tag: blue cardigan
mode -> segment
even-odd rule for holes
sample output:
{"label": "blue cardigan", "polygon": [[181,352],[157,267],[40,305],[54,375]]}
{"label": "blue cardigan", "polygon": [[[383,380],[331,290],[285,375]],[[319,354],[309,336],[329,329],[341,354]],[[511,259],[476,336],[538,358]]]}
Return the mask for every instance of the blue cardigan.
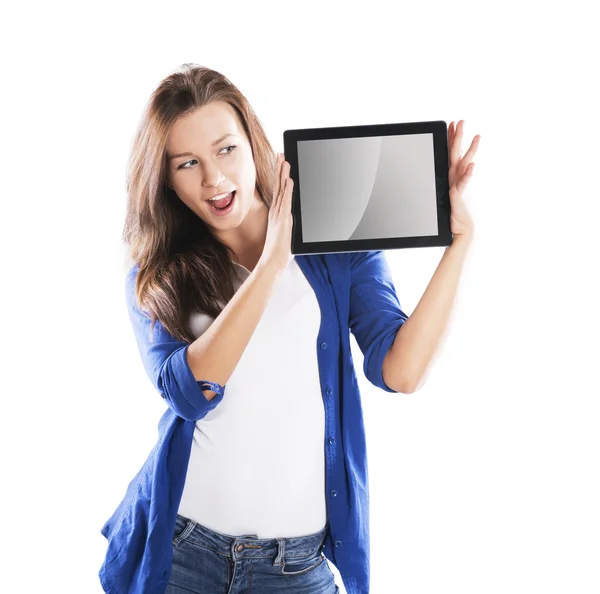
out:
{"label": "blue cardigan", "polygon": [[[406,316],[401,308],[383,251],[368,251],[328,254],[296,255],[295,259],[315,291],[322,315],[316,348],[325,414],[325,436],[336,437],[332,445],[324,439],[326,498],[329,526],[323,554],[338,568],[348,594],[369,594],[369,494],[365,436],[360,395],[350,348],[350,330],[364,355],[364,374],[372,384],[388,392],[395,392],[384,383],[382,375],[383,360]],[[158,424],[158,440],[139,471],[129,484],[123,499],[100,531],[108,542],[106,556],[98,574],[104,591],[110,594],[164,594],[170,575],[172,560],[172,540],[179,503],[183,491],[195,423],[222,402],[226,387],[212,383],[216,396],[209,401],[202,392],[209,384],[195,379],[187,363],[186,354],[189,343],[177,341],[158,320],[150,339],[151,318],[135,304],[135,281],[139,265],[135,265],[126,276],[126,303],[143,363],[153,384],[168,406]]]}

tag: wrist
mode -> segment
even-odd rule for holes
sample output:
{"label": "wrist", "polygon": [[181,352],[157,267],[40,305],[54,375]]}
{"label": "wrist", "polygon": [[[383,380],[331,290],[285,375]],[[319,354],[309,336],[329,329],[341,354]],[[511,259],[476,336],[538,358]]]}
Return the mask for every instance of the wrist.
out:
{"label": "wrist", "polygon": [[456,245],[463,245],[466,247],[470,246],[473,240],[474,235],[472,231],[471,232],[463,233],[453,236],[452,245],[447,247],[452,247]]}

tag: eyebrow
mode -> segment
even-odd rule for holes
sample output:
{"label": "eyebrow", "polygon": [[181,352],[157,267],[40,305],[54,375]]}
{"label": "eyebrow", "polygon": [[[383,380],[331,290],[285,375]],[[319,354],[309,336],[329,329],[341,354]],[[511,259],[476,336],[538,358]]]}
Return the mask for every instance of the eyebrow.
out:
{"label": "eyebrow", "polygon": [[[184,153],[180,153],[168,156],[168,161],[170,161],[177,158],[187,156],[193,156],[193,153],[189,152],[182,152]],[[227,133],[221,137],[213,142],[212,145],[213,147],[221,142],[226,138],[230,136],[235,136],[235,135],[231,133]]]}

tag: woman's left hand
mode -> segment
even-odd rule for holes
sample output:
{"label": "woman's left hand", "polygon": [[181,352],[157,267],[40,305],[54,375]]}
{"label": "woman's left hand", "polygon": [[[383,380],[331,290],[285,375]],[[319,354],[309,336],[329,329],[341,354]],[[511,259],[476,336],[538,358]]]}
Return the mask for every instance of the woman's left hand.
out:
{"label": "woman's left hand", "polygon": [[452,121],[448,128],[449,161],[449,175],[451,215],[451,231],[454,236],[462,235],[471,237],[473,233],[473,222],[464,202],[462,194],[468,182],[472,175],[475,164],[472,162],[479,144],[480,135],[475,136],[466,154],[460,159],[460,153],[464,124],[464,120],[460,120],[457,126]]}

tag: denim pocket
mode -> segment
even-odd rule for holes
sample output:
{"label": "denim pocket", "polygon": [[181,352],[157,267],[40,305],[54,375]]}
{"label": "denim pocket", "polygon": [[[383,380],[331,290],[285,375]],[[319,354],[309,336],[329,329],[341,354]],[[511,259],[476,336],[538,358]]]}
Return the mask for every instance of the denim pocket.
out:
{"label": "denim pocket", "polygon": [[298,575],[306,573],[314,569],[323,563],[325,559],[325,557],[320,548],[317,553],[305,558],[295,558],[285,559],[281,567],[281,574],[286,575]]}
{"label": "denim pocket", "polygon": [[175,547],[179,546],[189,535],[192,531],[196,525],[196,522],[190,519],[183,520],[182,517],[177,516],[173,537],[172,540],[172,545]]}

